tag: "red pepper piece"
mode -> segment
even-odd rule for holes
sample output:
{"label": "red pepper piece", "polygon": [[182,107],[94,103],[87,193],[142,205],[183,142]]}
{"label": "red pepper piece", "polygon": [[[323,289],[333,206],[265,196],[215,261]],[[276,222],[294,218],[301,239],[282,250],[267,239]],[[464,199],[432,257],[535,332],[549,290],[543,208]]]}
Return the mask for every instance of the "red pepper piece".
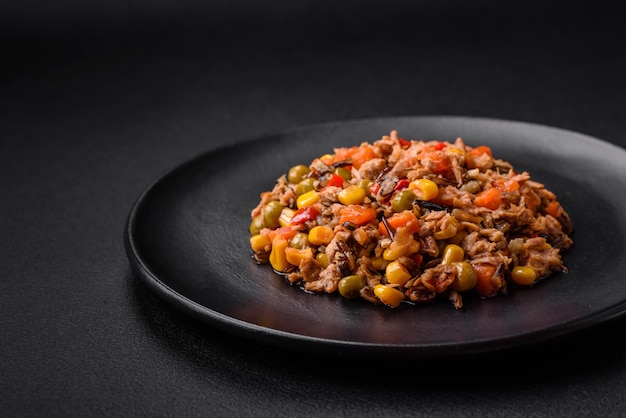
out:
{"label": "red pepper piece", "polygon": [[402,190],[408,187],[410,183],[408,179],[400,179],[394,188],[393,191],[394,193],[398,191]]}
{"label": "red pepper piece", "polygon": [[343,185],[344,179],[340,176],[337,174],[333,174],[331,178],[330,178],[328,182],[328,186],[342,187]]}
{"label": "red pepper piece", "polygon": [[411,257],[412,259],[415,263],[417,267],[417,268],[421,268],[421,265],[423,261],[423,256],[420,254],[416,254],[412,257]]}
{"label": "red pepper piece", "polygon": [[406,149],[410,147],[411,143],[411,141],[403,138],[398,138],[398,141],[400,145],[403,149]]}
{"label": "red pepper piece", "polygon": [[308,206],[310,207],[305,207],[297,210],[291,219],[290,223],[293,225],[297,225],[301,224],[310,220],[314,220],[319,214],[319,212],[317,208],[313,206]]}

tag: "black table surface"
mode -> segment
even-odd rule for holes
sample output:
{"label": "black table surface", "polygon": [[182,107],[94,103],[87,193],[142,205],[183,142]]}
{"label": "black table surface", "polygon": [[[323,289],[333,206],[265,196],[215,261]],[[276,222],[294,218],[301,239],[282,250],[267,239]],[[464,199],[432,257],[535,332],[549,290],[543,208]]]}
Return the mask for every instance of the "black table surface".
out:
{"label": "black table surface", "polygon": [[618,318],[589,329],[528,347],[463,357],[396,361],[386,358],[353,361],[288,351],[241,338],[200,323],[166,303],[133,274],[124,249],[123,234],[128,213],[138,196],[153,180],[192,157],[224,145],[302,126],[341,120],[400,115],[463,115],[525,121],[577,131],[626,148],[626,63],[621,15],[609,2],[502,2],[302,1],[146,1],[117,1],[24,3],[0,5],[1,52],[0,105],[0,416],[624,416],[626,409],[626,318]]}

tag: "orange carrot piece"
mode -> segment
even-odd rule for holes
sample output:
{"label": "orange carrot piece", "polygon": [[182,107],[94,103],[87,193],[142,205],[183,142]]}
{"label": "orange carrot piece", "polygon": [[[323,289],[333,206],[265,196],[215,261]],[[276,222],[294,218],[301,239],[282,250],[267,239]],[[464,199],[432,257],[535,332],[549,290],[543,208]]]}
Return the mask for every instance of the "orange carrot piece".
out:
{"label": "orange carrot piece", "polygon": [[498,179],[497,181],[496,179],[494,186],[500,190],[502,192],[507,193],[511,193],[515,191],[519,190],[520,186],[518,182],[516,180],[506,179]]}
{"label": "orange carrot piece", "polygon": [[355,168],[358,169],[366,162],[376,157],[373,148],[368,145],[366,146],[362,146],[357,148],[355,152],[352,155],[352,163]]}
{"label": "orange carrot piece", "polygon": [[495,274],[496,268],[494,265],[483,263],[478,264],[474,264],[473,266],[477,276],[477,283],[475,287],[475,292],[481,296],[486,297],[491,297],[496,295],[498,291],[497,283],[493,279]]}
{"label": "orange carrot piece", "polygon": [[443,173],[451,170],[452,166],[449,158],[444,151],[427,151],[419,154],[418,157],[421,160],[429,160],[432,166],[433,173]]}
{"label": "orange carrot piece", "polygon": [[469,154],[472,156],[480,156],[484,154],[488,154],[492,159],[494,157],[493,156],[491,148],[485,145],[480,145],[470,150]]}
{"label": "orange carrot piece", "polygon": [[563,211],[562,207],[558,201],[552,201],[546,206],[545,211],[548,214],[555,218],[557,218],[562,215]]}
{"label": "orange carrot piece", "polygon": [[335,148],[334,162],[342,161],[347,160],[351,160],[353,166],[357,169],[359,169],[363,163],[372,159],[376,157],[373,147],[370,145],[366,144],[361,146],[347,147]]}
{"label": "orange carrot piece", "polygon": [[502,196],[500,191],[495,187],[488,189],[484,190],[477,195],[474,202],[477,206],[488,208],[494,210],[498,208],[502,203]]}
{"label": "orange carrot piece", "polygon": [[294,237],[298,231],[298,228],[288,226],[286,227],[280,227],[276,229],[269,231],[268,235],[271,240],[273,241],[276,236],[279,236],[287,240],[288,240]]}
{"label": "orange carrot piece", "polygon": [[334,151],[334,162],[343,161],[348,159],[352,157],[352,156],[356,150],[357,147],[343,147],[339,148],[335,148]]}
{"label": "orange carrot piece", "polygon": [[[386,219],[387,222],[391,228],[396,229],[403,226],[409,228],[409,233],[415,233],[419,232],[420,227],[419,222],[413,212],[409,211],[404,211],[395,214],[390,217]],[[379,231],[383,234],[389,237],[390,235],[386,227],[383,222],[379,222]]]}
{"label": "orange carrot piece", "polygon": [[367,207],[360,205],[350,205],[343,208],[340,213],[340,217],[339,222],[342,224],[346,222],[351,222],[357,226],[361,226],[370,222],[376,218],[376,213],[375,209],[371,207]]}

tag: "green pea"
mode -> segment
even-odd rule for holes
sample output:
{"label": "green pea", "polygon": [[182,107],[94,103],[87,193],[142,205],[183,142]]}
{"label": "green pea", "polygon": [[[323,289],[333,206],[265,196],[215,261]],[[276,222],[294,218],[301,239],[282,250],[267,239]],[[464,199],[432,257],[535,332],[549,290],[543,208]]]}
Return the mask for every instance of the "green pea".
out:
{"label": "green pea", "polygon": [[537,278],[537,274],[533,268],[528,266],[519,265],[515,266],[511,272],[511,276],[513,280],[516,284],[523,285],[530,285],[534,283]]}
{"label": "green pea", "polygon": [[365,190],[366,194],[367,197],[372,198],[370,188],[373,182],[369,179],[363,179],[359,182],[359,186],[363,189]]}
{"label": "green pea", "polygon": [[477,275],[474,269],[470,263],[463,261],[465,262],[454,262],[450,264],[457,268],[457,276],[454,281],[451,285],[451,288],[459,292],[466,292],[472,289],[476,286],[477,282]]}
{"label": "green pea", "polygon": [[249,229],[251,235],[255,235],[259,234],[262,229],[266,227],[263,215],[258,215],[252,219]]}
{"label": "green pea", "polygon": [[351,178],[351,172],[345,168],[343,167],[338,167],[337,169],[336,167],[335,174],[336,174],[343,178],[345,181],[349,181]]}
{"label": "green pea", "polygon": [[307,246],[308,242],[308,234],[302,233],[303,232],[298,232],[290,241],[290,246],[299,249],[303,249]]}
{"label": "green pea", "polygon": [[277,201],[269,201],[263,209],[263,217],[266,225],[270,228],[277,228],[279,225],[279,218],[282,211],[284,207]]}
{"label": "green pea", "polygon": [[395,212],[400,212],[412,209],[412,205],[415,198],[415,193],[410,190],[403,190],[398,192],[392,197],[391,201],[391,205]]}
{"label": "green pea", "polygon": [[301,181],[300,181],[296,187],[295,191],[298,196],[315,189],[314,182],[316,181],[312,178],[308,178]]}
{"label": "green pea", "polygon": [[364,277],[360,275],[350,275],[344,277],[339,281],[338,286],[339,293],[344,297],[350,299],[357,298],[360,294],[360,290],[365,287],[366,281]]}
{"label": "green pea", "polygon": [[309,167],[308,167],[304,165],[298,165],[291,167],[291,168],[288,173],[288,181],[293,184],[297,184],[304,179],[304,175],[305,176],[310,172]]}

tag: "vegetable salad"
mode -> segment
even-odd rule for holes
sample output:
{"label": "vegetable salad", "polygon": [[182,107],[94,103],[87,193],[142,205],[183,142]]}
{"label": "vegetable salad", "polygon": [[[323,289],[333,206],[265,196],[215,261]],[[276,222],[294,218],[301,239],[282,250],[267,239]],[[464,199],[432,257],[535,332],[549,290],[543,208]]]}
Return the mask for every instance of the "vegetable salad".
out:
{"label": "vegetable salad", "polygon": [[570,218],[553,193],[540,183],[533,181],[527,172],[517,172],[510,163],[495,158],[487,145],[469,146],[459,137],[453,142],[433,140],[407,140],[392,131],[375,142],[364,142],[357,146],[337,148],[307,164],[296,165],[278,179],[272,190],[261,193],[259,203],[251,212],[250,243],[254,258],[261,264],[269,264],[274,271],[307,291],[321,293],[337,293],[346,299],[359,299],[396,308],[403,303],[416,304],[448,298],[457,309],[463,307],[463,296],[472,295],[487,298],[506,293],[509,286],[529,286],[555,272],[566,272],[561,255],[574,243],[569,235],[574,230]]}

